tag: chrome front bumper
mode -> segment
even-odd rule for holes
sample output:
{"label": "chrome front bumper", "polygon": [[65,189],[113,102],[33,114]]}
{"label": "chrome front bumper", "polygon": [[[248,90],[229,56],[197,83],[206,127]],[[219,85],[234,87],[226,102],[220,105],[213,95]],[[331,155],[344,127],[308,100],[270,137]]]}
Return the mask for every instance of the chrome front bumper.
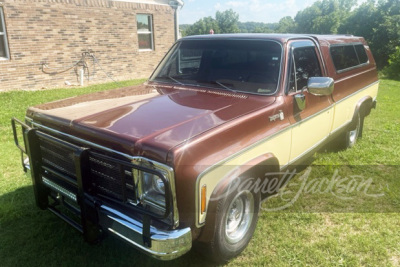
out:
{"label": "chrome front bumper", "polygon": [[150,228],[150,232],[151,246],[149,247],[144,244],[142,234],[143,230],[142,223],[131,218],[111,208],[101,204],[99,215],[100,225],[107,229],[108,231],[149,255],[160,260],[172,260],[184,254],[190,250],[192,245],[192,237],[190,228],[187,228],[167,231],[158,229],[152,226]]}

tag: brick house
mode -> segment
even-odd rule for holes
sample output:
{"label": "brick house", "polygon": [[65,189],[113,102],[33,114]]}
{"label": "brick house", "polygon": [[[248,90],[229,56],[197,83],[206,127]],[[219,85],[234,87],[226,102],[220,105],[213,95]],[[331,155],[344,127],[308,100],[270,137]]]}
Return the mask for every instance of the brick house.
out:
{"label": "brick house", "polygon": [[123,0],[119,1],[107,0],[0,0],[0,48],[0,92],[15,89],[35,89],[59,87],[68,84],[79,85],[83,76],[84,85],[116,80],[124,80],[148,77],[156,65],[165,54],[176,39],[178,10],[184,3],[180,0]]}

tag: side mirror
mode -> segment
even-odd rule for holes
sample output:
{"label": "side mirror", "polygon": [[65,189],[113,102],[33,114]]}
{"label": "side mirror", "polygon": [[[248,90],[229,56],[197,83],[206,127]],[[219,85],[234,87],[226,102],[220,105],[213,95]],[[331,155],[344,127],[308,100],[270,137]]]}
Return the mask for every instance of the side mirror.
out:
{"label": "side mirror", "polygon": [[308,80],[307,88],[308,92],[314,95],[319,96],[325,96],[330,95],[333,93],[334,87],[334,81],[332,78],[328,77],[310,77]]}

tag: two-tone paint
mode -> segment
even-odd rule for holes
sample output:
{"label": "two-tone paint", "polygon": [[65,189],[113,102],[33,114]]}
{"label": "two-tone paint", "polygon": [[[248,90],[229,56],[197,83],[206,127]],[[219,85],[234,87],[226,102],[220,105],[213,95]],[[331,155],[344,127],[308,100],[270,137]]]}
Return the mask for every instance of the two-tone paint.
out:
{"label": "two-tone paint", "polygon": [[[61,135],[75,136],[80,139],[133,157],[138,156],[167,165],[174,170],[177,208],[179,215],[179,228],[190,227],[192,231],[192,238],[196,239],[207,220],[207,211],[202,213],[200,209],[201,188],[207,185],[206,206],[208,210],[213,192],[234,176],[249,173],[261,164],[267,166],[270,171],[280,171],[302,159],[343,130],[352,122],[355,112],[362,110],[367,115],[377,97],[378,81],[374,59],[363,38],[344,36],[257,35],[227,35],[225,36],[208,36],[200,38],[248,38],[273,40],[280,43],[284,49],[278,91],[273,95],[244,94],[210,88],[151,82],[138,86],[91,94],[45,104],[30,108],[26,116],[45,131],[57,132]],[[315,96],[306,91],[289,93],[287,89],[288,79],[287,73],[290,60],[290,47],[298,42],[311,42],[316,49],[323,75],[335,79],[335,88],[333,94],[328,96]],[[329,51],[331,45],[344,42],[361,43],[365,45],[369,60],[367,64],[345,72],[337,72],[333,66]],[[305,94],[306,108],[300,112],[296,107],[294,96],[301,93]]]}
{"label": "two-tone paint", "polygon": [[[362,38],[346,36],[342,37],[332,36],[302,37],[296,36],[281,41],[286,49],[282,67],[282,73],[287,73],[289,59],[290,47],[294,44],[306,41],[312,42],[316,49],[322,70],[324,76],[333,78],[335,82],[335,88],[333,94],[329,96],[315,96],[306,91],[288,93],[287,88],[287,75],[281,75],[281,87],[272,104],[264,106],[251,114],[246,114],[196,138],[176,148],[171,152],[177,176],[182,177],[198,177],[195,181],[187,178],[184,183],[178,184],[178,192],[187,188],[195,188],[195,199],[186,194],[181,197],[185,205],[181,210],[182,217],[189,221],[189,225],[199,227],[206,223],[207,212],[202,213],[200,209],[201,197],[201,189],[207,185],[207,200],[208,204],[216,188],[234,176],[238,176],[258,165],[272,165],[268,171],[272,172],[286,169],[288,166],[299,162],[327,142],[331,141],[347,128],[352,121],[355,113],[363,109],[364,115],[368,115],[376,99],[379,83],[376,70],[375,62],[368,47]],[[334,43],[364,43],[369,59],[368,63],[349,71],[337,73],[330,57],[329,48]],[[298,110],[294,101],[294,95],[304,93],[306,100],[306,107],[303,111]],[[270,99],[271,97],[255,96],[259,99]],[[261,177],[264,173],[252,173]],[[270,120],[271,117],[277,118],[279,115],[279,119]]]}

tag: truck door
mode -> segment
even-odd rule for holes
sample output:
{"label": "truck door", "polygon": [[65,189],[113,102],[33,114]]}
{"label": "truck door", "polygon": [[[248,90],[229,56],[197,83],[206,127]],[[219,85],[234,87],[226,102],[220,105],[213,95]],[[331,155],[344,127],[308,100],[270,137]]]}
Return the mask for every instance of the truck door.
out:
{"label": "truck door", "polygon": [[333,117],[333,109],[331,96],[319,96],[313,95],[307,91],[307,86],[308,78],[324,76],[325,71],[322,67],[322,61],[316,45],[310,40],[294,41],[289,43],[288,56],[288,73],[286,85],[285,100],[290,108],[289,119],[292,124],[292,142],[290,156],[290,162],[293,163],[319,144],[324,141],[329,134],[331,129]]}

